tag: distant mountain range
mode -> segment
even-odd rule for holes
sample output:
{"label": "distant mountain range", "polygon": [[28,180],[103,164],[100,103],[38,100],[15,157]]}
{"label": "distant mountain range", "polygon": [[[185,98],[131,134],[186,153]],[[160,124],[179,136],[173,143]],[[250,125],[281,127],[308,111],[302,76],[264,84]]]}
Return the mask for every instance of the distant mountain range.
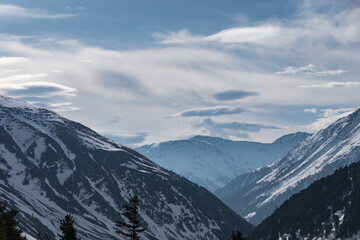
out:
{"label": "distant mountain range", "polygon": [[287,200],[269,217],[256,227],[254,231],[248,239],[251,240],[293,239],[360,239],[360,161],[335,171],[335,173],[327,177],[321,179],[313,183],[307,188],[294,195]]}
{"label": "distant mountain range", "polygon": [[268,166],[249,172],[240,175],[230,182],[224,187],[214,192],[217,196],[238,213],[256,225],[267,217],[289,197],[307,187],[315,181],[321,178],[334,173],[339,168],[360,160],[360,109],[348,116],[338,120],[326,128],[313,135],[308,138],[278,161]]}
{"label": "distant mountain range", "polygon": [[130,195],[137,194],[140,199],[140,223],[148,228],[142,235],[142,239],[152,240],[160,239],[224,239],[229,236],[232,230],[237,229],[248,235],[253,230],[253,226],[243,219],[208,191],[180,176],[159,166],[133,150],[115,143],[80,124],[64,118],[53,112],[16,100],[0,96],[0,200],[6,200],[10,206],[19,210],[20,228],[33,237],[37,231],[48,232],[53,238],[59,231],[59,220],[69,213],[74,216],[79,234],[84,239],[98,240],[119,238],[114,229],[114,222],[121,219],[117,213]]}
{"label": "distant mountain range", "polygon": [[164,142],[157,144],[147,145],[134,149],[161,166],[171,170],[204,187],[211,191],[213,191],[223,186],[242,173],[248,171],[270,164],[284,156],[294,147],[312,134],[299,132],[286,135],[276,140],[272,143],[263,143],[244,141],[232,141],[216,137],[200,136],[196,136],[186,140],[181,140]]}

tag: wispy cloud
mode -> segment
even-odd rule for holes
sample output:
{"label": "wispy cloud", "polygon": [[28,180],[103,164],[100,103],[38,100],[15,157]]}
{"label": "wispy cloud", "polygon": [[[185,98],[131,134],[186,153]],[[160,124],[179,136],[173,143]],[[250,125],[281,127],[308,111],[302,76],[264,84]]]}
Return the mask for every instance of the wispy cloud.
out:
{"label": "wispy cloud", "polygon": [[[319,109],[334,106],[357,106],[359,101],[357,86],[337,88],[333,84],[320,88],[298,86],[324,85],[329,82],[309,77],[304,74],[274,74],[276,68],[286,70],[286,66],[308,66],[309,62],[316,66],[322,66],[315,70],[333,78],[341,76],[343,81],[330,80],[334,82],[357,82],[359,74],[360,53],[358,48],[353,48],[360,42],[357,33],[360,21],[357,21],[360,11],[354,8],[328,15],[315,13],[302,16],[294,16],[290,19],[271,20],[201,36],[184,31],[173,35],[175,40],[184,40],[180,45],[167,45],[123,51],[87,45],[77,41],[35,36],[8,36],[0,35],[0,56],[12,56],[25,57],[28,61],[8,63],[1,65],[0,84],[18,84],[45,81],[77,89],[76,96],[36,97],[25,93],[20,97],[44,104],[56,109],[67,109],[78,107],[83,110],[67,112],[66,116],[86,124],[100,132],[110,129],[117,133],[112,134],[145,141],[149,143],[172,139],[197,134],[219,135],[226,138],[239,137],[250,137],[262,141],[265,137],[271,141],[295,118],[282,118],[281,123],[275,106],[292,106],[305,115],[307,119],[314,117],[301,111],[308,106],[313,106]],[[234,110],[237,102],[232,100],[241,99],[241,106],[247,109],[258,108],[266,108],[267,112]],[[246,97],[241,93],[228,92],[229,89],[256,91],[256,97]],[[125,128],[131,133],[137,133],[144,129],[149,130],[149,136],[121,133]],[[209,106],[223,105],[217,101],[226,101],[226,109],[203,109]],[[180,116],[183,115],[214,117],[206,120]],[[164,118],[175,112],[181,117]],[[296,127],[288,131],[298,131]],[[239,121],[240,116],[246,122]],[[10,72],[17,68],[17,73]],[[271,120],[275,123],[267,125]],[[167,40],[168,35],[161,40]],[[343,74],[344,68],[348,73]]]}
{"label": "wispy cloud", "polygon": [[304,109],[304,112],[308,113],[312,113],[315,114],[319,111],[318,110],[317,108],[310,108],[308,109]]}
{"label": "wispy cloud", "polygon": [[266,25],[261,26],[251,27],[243,27],[227,29],[206,37],[203,39],[206,41],[211,41],[223,43],[259,43],[265,40],[273,38],[277,36],[281,33],[282,29],[278,26]]}
{"label": "wispy cloud", "polygon": [[154,37],[164,44],[202,44],[209,43],[232,44],[241,45],[248,44],[270,48],[283,48],[281,49],[295,48],[303,45],[309,47],[309,43],[316,46],[318,41],[331,45],[335,43],[345,44],[349,44],[358,42],[360,38],[359,22],[360,18],[359,9],[357,5],[351,10],[340,10],[330,16],[309,10],[309,6],[303,7],[300,10],[297,18],[281,20],[277,19],[267,21],[254,26],[230,28],[210,35],[196,35],[191,33],[185,29],[175,32],[160,33],[154,34]]}
{"label": "wispy cloud", "polygon": [[206,118],[200,125],[216,129],[225,129],[238,130],[250,132],[257,132],[261,130],[262,129],[278,129],[278,127],[274,126],[267,125],[261,124],[248,123],[240,122],[226,122],[218,123],[220,122],[215,122],[209,118]]}
{"label": "wispy cloud", "polygon": [[16,63],[19,63],[28,61],[30,59],[28,59],[24,57],[1,57],[0,60],[0,66],[4,66],[9,65]]}
{"label": "wispy cloud", "polygon": [[2,84],[0,87],[0,91],[5,93],[6,95],[13,96],[54,96],[56,95],[75,96],[76,89],[65,86],[60,84],[47,82],[26,82],[28,83],[8,84]]}
{"label": "wispy cloud", "polygon": [[299,86],[299,88],[336,88],[351,87],[360,86],[360,82],[328,82],[326,83],[317,84],[303,85]]}
{"label": "wispy cloud", "polygon": [[224,91],[213,94],[213,96],[216,100],[221,101],[229,101],[236,100],[251,96],[256,96],[260,94],[256,92],[255,92],[240,90],[226,90],[228,91]]}
{"label": "wispy cloud", "polygon": [[211,116],[230,115],[242,113],[246,111],[247,110],[241,107],[220,106],[215,106],[217,107],[198,108],[194,109],[189,109],[172,115],[169,117],[206,117]]}
{"label": "wispy cloud", "polygon": [[73,102],[63,102],[76,96],[75,92],[78,90],[60,84],[48,82],[26,82],[24,83],[5,83],[0,85],[0,94],[21,99],[29,102],[33,104],[53,110],[59,112],[64,112],[80,110],[80,107],[72,106]]}
{"label": "wispy cloud", "polygon": [[42,102],[43,103],[39,102],[41,103],[33,103],[40,106],[42,103],[43,105],[43,107],[47,108],[60,113],[76,111],[78,111],[82,109],[80,108],[72,105],[75,103],[70,102],[60,103],[50,104]]}
{"label": "wispy cloud", "polygon": [[138,146],[139,144],[143,143],[148,135],[148,132],[136,132],[134,133],[126,133],[120,134],[122,133],[116,134],[114,134],[104,133],[106,137],[118,143],[132,147]]}
{"label": "wispy cloud", "polygon": [[249,133],[256,132],[258,132],[262,130],[275,130],[279,129],[279,128],[275,126],[255,123],[237,122],[236,121],[232,122],[216,122],[211,119],[212,118],[208,118],[199,123],[195,124],[195,127],[204,129],[204,131],[211,135],[223,137],[226,136],[233,136],[239,138],[249,138]]}
{"label": "wispy cloud", "polygon": [[163,44],[182,44],[199,43],[204,42],[204,36],[196,36],[192,34],[186,29],[182,29],[181,31],[175,32],[157,33],[153,33],[153,37]]}
{"label": "wispy cloud", "polygon": [[10,83],[15,81],[32,80],[30,79],[42,78],[48,76],[48,74],[44,73],[37,73],[35,74],[17,74],[8,76],[1,78],[0,79],[1,82],[4,83]]}
{"label": "wispy cloud", "polygon": [[273,38],[279,35],[283,31],[280,26],[263,25],[265,26],[249,27],[243,27],[227,29],[211,35],[207,36],[198,36],[191,34],[188,30],[184,29],[178,32],[161,33],[157,33],[153,35],[156,38],[163,44],[180,44],[203,43],[213,43],[217,42],[222,43],[254,43],[260,43],[268,39]]}
{"label": "wispy cloud", "polygon": [[329,108],[327,109],[323,109],[319,110],[318,119],[313,123],[306,127],[313,131],[318,131],[325,128],[337,120],[343,117],[347,116],[356,110],[356,108],[343,108],[333,109]]}
{"label": "wispy cloud", "polygon": [[6,4],[0,4],[0,18],[14,18],[12,17],[21,18],[42,19],[52,19],[67,18],[75,16],[76,15],[70,14],[60,14],[50,13],[45,10],[41,9],[25,8],[19,6]]}
{"label": "wispy cloud", "polygon": [[311,64],[309,64],[309,65],[297,68],[293,66],[289,66],[285,68],[280,71],[276,72],[277,74],[290,75],[302,75],[314,77],[323,77],[334,76],[346,73],[346,71],[341,69],[333,70],[326,70],[322,71],[318,69],[315,65]]}
{"label": "wispy cloud", "polygon": [[85,8],[81,6],[75,7],[71,6],[67,6],[64,8],[71,10],[78,10],[82,11],[86,9]]}
{"label": "wispy cloud", "polygon": [[[242,67],[244,63],[256,66],[260,63],[256,60],[246,60],[226,51],[193,47],[169,47],[128,51],[115,51],[87,45],[77,41],[66,41],[59,39],[40,39],[38,43],[34,36],[30,42],[26,39],[9,36],[0,36],[0,51],[3,55],[25,57],[26,61],[15,61],[11,64],[2,66],[2,70],[20,69],[15,73],[3,73],[0,78],[1,84],[30,84],[21,86],[25,89],[6,89],[17,91],[18,97],[59,111],[81,109],[81,111],[70,111],[65,115],[82,122],[101,132],[110,128],[115,130],[126,129],[137,133],[139,126],[157,134],[150,134],[146,139],[147,143],[178,138],[181,135],[206,134],[207,129],[224,129],[216,131],[223,137],[260,134],[267,131],[271,133],[277,129],[265,128],[260,133],[231,129],[229,124],[217,125],[217,123],[227,123],[236,122],[238,112],[248,121],[257,121],[255,115],[260,116],[262,112],[244,111],[229,100],[227,107],[208,109],[204,108],[215,101],[238,98],[242,100],[242,108],[248,109],[257,108],[265,103],[276,104],[310,105],[317,106],[323,104],[346,104],[358,101],[358,91],[354,88],[327,88],[320,92],[307,88],[301,88],[297,86],[313,85],[315,80],[260,71],[256,68],[247,69]],[[32,82],[50,82],[70,87],[69,92],[59,87],[57,96],[49,97],[44,90],[42,95],[30,95]],[[193,119],[185,115],[212,117],[217,115],[217,122],[211,127],[194,128],[192,124]],[[258,96],[242,98],[250,91],[231,92],[225,89],[256,89]],[[50,104],[73,102],[73,104],[58,106]],[[122,121],[115,123],[109,121],[120,116]],[[177,112],[179,117],[163,118],[171,114]],[[329,90],[333,97],[329,99]],[[80,89],[75,91],[70,89]]]}

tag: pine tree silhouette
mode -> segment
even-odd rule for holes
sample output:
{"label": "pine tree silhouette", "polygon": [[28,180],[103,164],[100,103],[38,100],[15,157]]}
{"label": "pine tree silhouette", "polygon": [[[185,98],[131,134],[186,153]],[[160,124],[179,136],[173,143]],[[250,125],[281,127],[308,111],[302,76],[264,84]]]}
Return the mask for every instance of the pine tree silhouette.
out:
{"label": "pine tree silhouette", "polygon": [[6,212],[7,205],[7,201],[2,201],[4,202],[0,202],[0,240],[4,239],[19,240],[26,240],[26,237],[22,236],[21,235],[22,231],[21,230],[17,228],[18,223],[14,218],[18,213],[19,212],[15,209],[11,209],[7,211]]}
{"label": "pine tree silhouette", "polygon": [[77,232],[73,225],[75,220],[73,218],[70,214],[67,214],[64,218],[64,219],[60,221],[60,229],[62,233],[57,235],[60,237],[60,240],[80,240],[82,239],[77,236]]}
{"label": "pine tree silhouette", "polygon": [[0,240],[6,240],[6,236],[5,229],[3,226],[0,226]]}
{"label": "pine tree silhouette", "polygon": [[246,240],[243,236],[243,234],[239,231],[232,231],[231,239],[227,239],[230,240]]}
{"label": "pine tree silhouette", "polygon": [[5,228],[2,224],[0,227],[0,240],[6,240],[6,235]]}
{"label": "pine tree silhouette", "polygon": [[47,233],[43,234],[42,235],[41,231],[38,231],[36,238],[38,240],[51,240],[51,239]]}
{"label": "pine tree silhouette", "polygon": [[146,228],[142,228],[138,219],[138,214],[139,200],[136,194],[133,196],[128,198],[128,203],[123,205],[122,207],[123,207],[125,211],[123,213],[119,212],[118,213],[126,218],[125,222],[120,221],[116,221],[116,227],[120,228],[116,231],[116,232],[132,240],[138,240],[140,239],[138,235],[138,233],[140,233],[146,230]]}

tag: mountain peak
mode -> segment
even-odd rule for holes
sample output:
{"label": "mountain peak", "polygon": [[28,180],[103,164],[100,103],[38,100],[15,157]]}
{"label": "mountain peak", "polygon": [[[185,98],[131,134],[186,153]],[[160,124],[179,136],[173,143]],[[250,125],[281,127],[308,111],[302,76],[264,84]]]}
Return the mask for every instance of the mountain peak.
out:
{"label": "mountain peak", "polygon": [[310,135],[306,133],[296,133],[287,135],[286,140],[270,143],[264,143],[245,141],[234,141],[217,137],[197,135],[185,140],[180,140],[165,142],[143,146],[135,149],[156,163],[179,174],[204,187],[211,191],[223,186],[244,171],[249,171],[272,163],[283,156],[299,143]]}
{"label": "mountain peak", "polygon": [[287,134],[283,136],[282,136],[274,141],[273,143],[275,144],[278,143],[290,142],[295,141],[300,138],[301,139],[303,140],[312,135],[311,133],[303,132],[297,132],[293,133]]}
{"label": "mountain peak", "polygon": [[191,137],[187,140],[211,140],[209,139],[216,140],[214,139],[221,140],[228,140],[226,139],[225,139],[218,137],[203,135],[196,135]]}
{"label": "mountain peak", "polygon": [[12,108],[26,108],[39,109],[39,107],[32,105],[24,101],[8,97],[7,97],[0,95],[0,107],[3,106],[3,107]]}
{"label": "mountain peak", "polygon": [[348,118],[350,121],[355,121],[360,122],[360,108],[358,108],[358,109],[349,115]]}

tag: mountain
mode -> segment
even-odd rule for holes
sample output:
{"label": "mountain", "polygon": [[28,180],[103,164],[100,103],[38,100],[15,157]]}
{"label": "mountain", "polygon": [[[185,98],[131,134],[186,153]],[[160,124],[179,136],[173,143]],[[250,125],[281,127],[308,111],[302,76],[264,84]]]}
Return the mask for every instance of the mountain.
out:
{"label": "mountain", "polygon": [[311,136],[281,159],[270,165],[251,172],[243,173],[229,183],[223,188],[217,190],[215,194],[234,210],[254,224],[257,225],[292,195],[307,187],[313,182],[325,176],[332,174],[337,169],[358,161],[360,154],[360,109],[346,117],[340,119],[326,128]]}
{"label": "mountain", "polygon": [[263,143],[243,141],[232,141],[216,137],[196,136],[186,140],[164,142],[157,144],[146,145],[135,149],[142,154],[161,166],[171,170],[212,191],[223,186],[241,173],[268,165],[282,157],[302,141],[307,138],[311,134],[299,132],[292,134],[286,135],[276,140],[272,143]]}
{"label": "mountain", "polygon": [[307,188],[294,195],[284,202],[275,212],[256,227],[254,231],[248,239],[260,240],[283,239],[308,239],[342,239],[351,238],[359,233],[360,229],[360,161],[335,171],[332,175],[321,179],[313,183]]}
{"label": "mountain", "polygon": [[115,143],[80,124],[66,119],[53,112],[16,100],[0,96],[0,201],[6,200],[11,207],[19,210],[20,227],[32,236],[39,230],[50,233],[53,238],[59,231],[59,220],[69,213],[75,217],[76,226],[82,238],[95,240],[118,239],[114,226],[114,220],[122,220],[117,213],[130,195],[137,194],[140,199],[140,213],[141,225],[148,228],[142,235],[142,239],[225,239],[233,229],[239,229],[248,235],[254,227],[205,189],[170,171],[163,169],[145,157],[133,150]]}

